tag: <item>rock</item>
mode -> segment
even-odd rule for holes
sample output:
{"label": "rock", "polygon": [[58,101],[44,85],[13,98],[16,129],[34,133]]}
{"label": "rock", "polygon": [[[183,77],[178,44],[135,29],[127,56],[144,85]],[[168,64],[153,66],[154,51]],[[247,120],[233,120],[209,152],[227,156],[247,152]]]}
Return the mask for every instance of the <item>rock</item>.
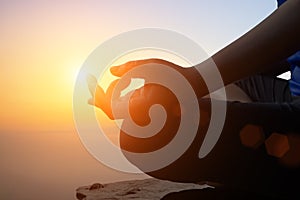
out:
{"label": "rock", "polygon": [[100,189],[105,187],[101,184],[99,183],[96,183],[92,184],[89,188],[89,190],[95,190]]}
{"label": "rock", "polygon": [[76,194],[76,198],[79,200],[82,200],[87,196],[81,193],[77,192]]}
{"label": "rock", "polygon": [[185,199],[190,200],[197,200],[201,199],[208,200],[220,200],[218,199],[225,200],[241,199],[246,200],[262,199],[267,200],[281,200],[286,198],[281,198],[277,197],[264,195],[246,191],[236,190],[224,187],[219,187],[221,188],[205,188],[200,190],[198,189],[186,190],[178,192],[173,192],[168,194],[164,196],[161,200],[181,200]]}
{"label": "rock", "polygon": [[169,193],[183,191],[181,190],[185,190],[202,189],[210,186],[207,185],[203,185],[191,183],[180,183],[150,178],[151,179],[137,180],[126,181],[118,182],[114,183],[104,184],[97,183],[90,186],[86,186],[80,187],[76,190],[76,195],[77,199],[82,200],[97,200],[104,199],[109,200],[107,199],[114,200],[128,200],[132,199],[139,200],[158,200]]}

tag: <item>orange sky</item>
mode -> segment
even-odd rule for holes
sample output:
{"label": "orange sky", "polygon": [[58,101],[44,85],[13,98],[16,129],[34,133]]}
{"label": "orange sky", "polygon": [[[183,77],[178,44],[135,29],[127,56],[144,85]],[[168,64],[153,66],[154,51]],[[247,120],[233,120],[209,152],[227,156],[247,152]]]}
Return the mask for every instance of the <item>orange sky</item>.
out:
{"label": "orange sky", "polygon": [[[42,6],[35,8],[24,8],[19,10],[17,5],[10,5],[15,7],[13,11],[16,12],[20,11],[19,15],[13,15],[17,13],[6,13],[5,17],[1,19],[1,36],[0,40],[1,44],[0,49],[1,56],[0,65],[0,91],[2,92],[0,101],[1,109],[0,119],[1,123],[1,128],[8,129],[44,129],[48,130],[55,129],[69,129],[72,124],[72,96],[73,86],[77,72],[85,58],[102,37],[96,41],[89,37],[79,39],[81,34],[86,34],[84,29],[78,27],[71,21],[78,19],[69,18],[67,13],[64,14],[52,7],[47,10]],[[64,20],[59,20],[60,14],[65,16]]]}

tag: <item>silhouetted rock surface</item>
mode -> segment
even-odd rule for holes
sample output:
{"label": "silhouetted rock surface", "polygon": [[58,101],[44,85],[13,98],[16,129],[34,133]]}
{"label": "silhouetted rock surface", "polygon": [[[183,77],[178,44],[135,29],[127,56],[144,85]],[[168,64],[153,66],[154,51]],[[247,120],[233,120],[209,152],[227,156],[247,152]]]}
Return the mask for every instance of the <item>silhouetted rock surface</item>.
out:
{"label": "silhouetted rock surface", "polygon": [[200,199],[209,200],[227,200],[238,199],[249,200],[260,199],[269,200],[292,199],[287,197],[282,197],[280,198],[276,195],[269,194],[269,195],[262,194],[251,191],[238,190],[214,184],[215,188],[209,186],[202,182],[198,184],[188,183],[180,183],[150,178],[151,179],[125,181],[106,184],[95,183],[88,186],[79,187],[76,191],[76,196],[78,200],[151,200],[196,200]]}
{"label": "silhouetted rock surface", "polygon": [[288,200],[291,198],[280,198],[275,196],[269,195],[264,195],[251,192],[242,191],[229,189],[230,188],[224,188],[220,187],[222,188],[210,188],[198,189],[186,190],[177,192],[173,192],[168,194],[164,196],[161,200],[197,200],[201,199],[208,200],[232,200],[236,199],[245,200],[254,200],[258,199],[269,200]]}
{"label": "silhouetted rock surface", "polygon": [[128,200],[132,199],[137,200],[158,200],[170,193],[184,190],[201,189],[209,186],[204,185],[189,183],[179,183],[161,180],[155,179],[149,178],[151,179],[137,180],[125,181],[113,183],[105,184],[96,183],[88,186],[79,187],[76,191],[76,195],[77,199],[82,200],[103,200],[101,199],[110,200]]}

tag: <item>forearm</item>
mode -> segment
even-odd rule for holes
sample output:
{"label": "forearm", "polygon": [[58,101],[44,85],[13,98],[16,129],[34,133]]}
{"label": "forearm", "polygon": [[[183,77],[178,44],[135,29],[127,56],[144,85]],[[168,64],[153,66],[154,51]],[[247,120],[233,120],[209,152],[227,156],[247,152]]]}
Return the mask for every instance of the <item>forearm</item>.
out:
{"label": "forearm", "polygon": [[[222,76],[225,85],[255,74],[270,72],[274,70],[274,63],[277,63],[283,60],[296,51],[300,49],[300,0],[289,0],[257,26],[237,40],[232,43],[212,56],[213,59]],[[202,71],[201,64],[195,67]]]}
{"label": "forearm", "polygon": [[268,66],[268,69],[270,70],[267,70],[262,73],[263,75],[272,76],[274,77],[286,72],[290,70],[290,64],[285,58],[283,61],[276,63],[275,63],[270,66]]}

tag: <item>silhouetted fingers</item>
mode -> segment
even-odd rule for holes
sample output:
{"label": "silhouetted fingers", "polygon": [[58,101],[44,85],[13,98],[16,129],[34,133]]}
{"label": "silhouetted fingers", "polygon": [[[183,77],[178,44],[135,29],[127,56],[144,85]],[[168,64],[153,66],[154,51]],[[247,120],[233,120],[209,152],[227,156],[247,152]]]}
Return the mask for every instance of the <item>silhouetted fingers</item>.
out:
{"label": "silhouetted fingers", "polygon": [[[144,60],[137,60],[128,62],[124,64],[118,66],[114,66],[110,68],[111,73],[116,76],[121,77],[128,72],[133,69],[142,65],[152,63],[158,63],[163,64],[167,61],[165,61],[158,59],[146,59]],[[134,78],[143,78],[141,73],[140,75],[139,73],[138,77],[131,77]]]}
{"label": "silhouetted fingers", "polygon": [[105,97],[105,94],[103,90],[97,83],[97,79],[92,75],[88,75],[87,78],[86,78],[89,90],[92,96],[93,97],[88,100],[88,104],[93,105],[97,107],[101,108],[101,101],[103,101]]}
{"label": "silhouetted fingers", "polygon": [[112,99],[113,92],[115,91],[116,86],[118,83],[120,79],[117,79],[112,82],[111,83],[107,89],[106,94],[106,98]]}
{"label": "silhouetted fingers", "polygon": [[90,92],[93,97],[97,86],[97,81],[96,77],[92,76],[94,75],[88,74],[90,75],[87,75],[86,79],[88,86]]}

